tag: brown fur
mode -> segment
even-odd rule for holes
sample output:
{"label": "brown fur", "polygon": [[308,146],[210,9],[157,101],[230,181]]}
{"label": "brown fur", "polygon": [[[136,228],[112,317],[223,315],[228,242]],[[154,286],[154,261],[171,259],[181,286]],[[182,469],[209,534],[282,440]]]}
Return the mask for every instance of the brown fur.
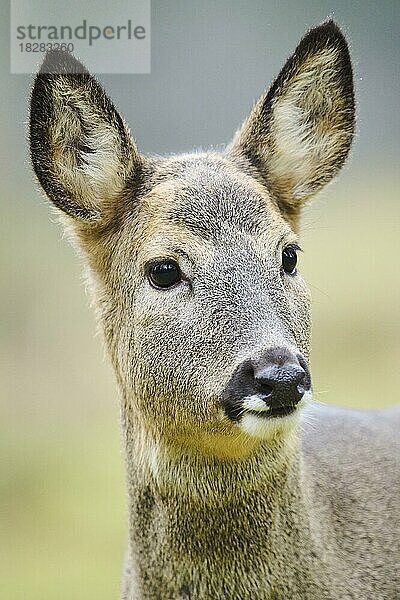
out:
{"label": "brown fur", "polygon": [[[346,43],[335,23],[327,22],[307,33],[268,92],[263,95],[224,153],[197,153],[168,158],[141,157],[127,127],[104,91],[77,60],[65,53],[49,52],[32,92],[30,141],[32,162],[43,189],[63,216],[62,220],[84,263],[98,318],[121,392],[121,413],[129,496],[129,540],[122,594],[124,600],[255,598],[273,600],[394,599],[400,595],[398,518],[399,446],[393,418],[385,413],[358,413],[305,404],[312,399],[308,391],[293,415],[270,419],[246,418],[244,411],[235,422],[226,411],[221,398],[236,368],[250,357],[260,356],[268,348],[282,347],[309,359],[311,322],[309,293],[299,273],[287,274],[282,268],[282,250],[297,243],[300,210],[306,200],[333,177],[346,159],[354,129],[354,105],[350,59]],[[168,258],[178,262],[183,277],[176,286],[162,290],[150,286],[147,269],[151,261]]]}

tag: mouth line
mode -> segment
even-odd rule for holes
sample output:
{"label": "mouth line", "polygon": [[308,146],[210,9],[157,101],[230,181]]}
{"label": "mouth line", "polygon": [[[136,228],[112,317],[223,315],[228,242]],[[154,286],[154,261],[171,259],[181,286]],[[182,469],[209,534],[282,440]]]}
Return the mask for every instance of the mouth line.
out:
{"label": "mouth line", "polygon": [[284,417],[294,413],[295,409],[296,409],[297,405],[287,405],[289,406],[276,407],[261,411],[251,410],[247,410],[245,414],[250,414],[256,416],[260,418],[267,419],[278,417]]}

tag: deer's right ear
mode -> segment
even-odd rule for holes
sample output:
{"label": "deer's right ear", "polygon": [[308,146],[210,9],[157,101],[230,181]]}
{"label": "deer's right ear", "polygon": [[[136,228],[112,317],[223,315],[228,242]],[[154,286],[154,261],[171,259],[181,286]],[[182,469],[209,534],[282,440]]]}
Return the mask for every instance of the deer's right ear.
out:
{"label": "deer's right ear", "polygon": [[83,65],[67,52],[51,51],[47,54],[33,86],[30,115],[30,148],[32,164],[39,181],[46,194],[57,207],[69,215],[83,222],[91,223],[100,222],[121,195],[129,181],[139,176],[144,159],[140,156],[127,126],[95,78],[89,74]]}

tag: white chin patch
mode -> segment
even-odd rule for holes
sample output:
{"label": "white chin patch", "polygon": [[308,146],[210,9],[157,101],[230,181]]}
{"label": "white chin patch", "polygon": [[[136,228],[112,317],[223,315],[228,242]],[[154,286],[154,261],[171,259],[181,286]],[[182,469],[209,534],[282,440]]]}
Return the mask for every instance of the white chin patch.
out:
{"label": "white chin patch", "polygon": [[244,412],[242,417],[238,424],[239,428],[250,436],[265,439],[271,438],[277,433],[281,433],[287,430],[291,430],[298,420],[299,414],[299,409],[312,400],[312,394],[310,391],[305,393],[303,397],[292,414],[284,416],[280,416],[268,418],[268,414],[269,408],[262,399],[255,395],[245,398],[243,404],[244,409],[260,412],[260,416]]}

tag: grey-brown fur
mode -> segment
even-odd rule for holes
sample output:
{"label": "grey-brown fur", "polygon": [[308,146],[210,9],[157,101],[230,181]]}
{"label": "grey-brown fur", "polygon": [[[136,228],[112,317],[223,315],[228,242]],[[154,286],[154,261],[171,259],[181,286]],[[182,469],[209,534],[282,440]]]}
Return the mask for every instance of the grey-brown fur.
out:
{"label": "grey-brown fur", "polygon": [[[354,104],[351,67],[346,43],[335,23],[326,22],[306,35],[268,92],[256,104],[250,116],[224,153],[197,153],[169,158],[141,157],[127,127],[102,89],[78,61],[64,53],[49,52],[32,92],[30,136],[32,162],[41,185],[62,216],[63,223],[83,259],[97,314],[119,384],[129,500],[129,541],[122,592],[124,600],[159,599],[356,599],[393,600],[400,597],[399,560],[399,411],[358,412],[320,406],[305,395],[293,415],[245,422],[245,410],[234,422],[227,414],[223,399],[235,369],[250,357],[261,357],[268,348],[283,348],[309,359],[311,322],[308,291],[299,273],[285,274],[281,264],[283,248],[296,247],[301,205],[339,170],[347,155],[354,130]],[[183,278],[173,287],[161,290],[149,285],[149,265],[164,257],[178,262]]]}

